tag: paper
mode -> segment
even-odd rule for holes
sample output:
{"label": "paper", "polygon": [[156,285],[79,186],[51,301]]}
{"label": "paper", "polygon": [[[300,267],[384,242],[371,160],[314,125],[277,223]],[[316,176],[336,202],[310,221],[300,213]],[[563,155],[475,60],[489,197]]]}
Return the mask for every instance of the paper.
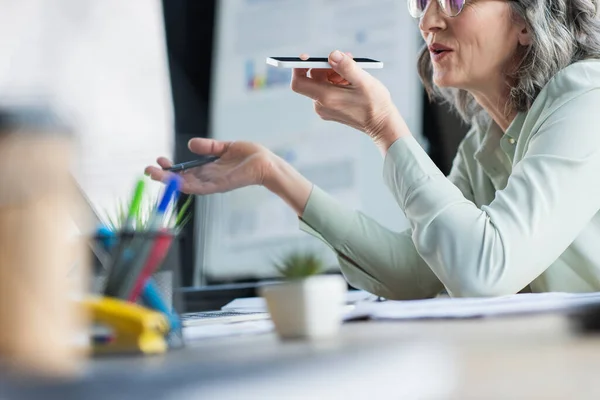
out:
{"label": "paper", "polygon": [[252,335],[266,333],[270,332],[274,330],[274,326],[271,320],[259,320],[255,321],[249,321],[233,323],[218,323],[206,325],[183,327],[183,334],[184,340],[194,340],[227,337],[245,335]]}
{"label": "paper", "polygon": [[551,312],[561,311],[580,306],[600,304],[600,293],[573,294],[557,292],[550,293],[528,294],[521,294],[491,298],[439,298],[423,300],[399,301],[390,301],[370,303],[358,303],[352,314],[359,316],[368,316],[373,319],[394,319],[398,320],[417,319],[471,318]]}
{"label": "paper", "polygon": [[264,312],[267,308],[266,303],[264,299],[260,297],[252,297],[248,298],[241,298],[235,299],[221,308],[222,310],[226,311],[249,312]]}
{"label": "paper", "polygon": [[[266,312],[267,308],[265,300],[260,297],[252,297],[250,298],[240,298],[236,299],[222,307],[222,310],[226,311],[247,312],[251,313],[258,312]],[[347,291],[346,298],[346,304],[349,305],[361,302],[373,301],[377,299],[377,297],[365,291],[358,290]]]}

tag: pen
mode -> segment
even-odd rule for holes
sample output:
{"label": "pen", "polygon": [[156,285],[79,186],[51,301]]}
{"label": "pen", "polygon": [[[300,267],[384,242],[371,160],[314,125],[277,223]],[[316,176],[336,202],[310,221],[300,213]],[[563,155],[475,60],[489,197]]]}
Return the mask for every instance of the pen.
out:
{"label": "pen", "polygon": [[206,156],[206,157],[199,159],[174,165],[170,167],[164,168],[162,169],[166,171],[177,172],[181,172],[192,168],[199,167],[216,161],[220,158],[216,156]]}

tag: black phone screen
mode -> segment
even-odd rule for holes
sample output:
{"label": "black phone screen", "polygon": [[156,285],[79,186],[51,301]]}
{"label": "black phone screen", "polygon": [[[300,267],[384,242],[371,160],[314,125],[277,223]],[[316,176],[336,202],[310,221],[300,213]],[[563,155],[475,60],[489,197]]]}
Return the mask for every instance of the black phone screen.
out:
{"label": "black phone screen", "polygon": [[[302,59],[298,57],[271,57],[274,59],[278,61],[287,62],[328,62],[328,58],[326,57],[312,57],[305,60]],[[377,62],[379,61],[373,59],[367,58],[353,58],[355,62]]]}

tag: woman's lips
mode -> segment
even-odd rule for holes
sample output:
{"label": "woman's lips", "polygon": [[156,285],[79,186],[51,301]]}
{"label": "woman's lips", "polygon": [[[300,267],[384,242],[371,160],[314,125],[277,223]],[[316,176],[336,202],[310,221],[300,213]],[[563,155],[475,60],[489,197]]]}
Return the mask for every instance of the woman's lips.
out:
{"label": "woman's lips", "polygon": [[440,43],[435,42],[428,46],[428,47],[433,61],[438,62],[442,60],[448,56],[453,50],[451,48]]}
{"label": "woman's lips", "polygon": [[430,51],[431,57],[434,62],[439,62],[448,57],[452,52],[452,50],[437,50],[433,51]]}

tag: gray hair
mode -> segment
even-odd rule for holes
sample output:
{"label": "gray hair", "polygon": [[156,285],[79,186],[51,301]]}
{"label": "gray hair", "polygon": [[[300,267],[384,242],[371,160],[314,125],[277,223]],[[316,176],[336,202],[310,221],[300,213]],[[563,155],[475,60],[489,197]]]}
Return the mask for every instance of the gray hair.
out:
{"label": "gray hair", "polygon": [[[515,71],[507,74],[507,78],[512,78],[516,85],[511,88],[510,97],[506,108],[507,114],[511,111],[527,111],[542,89],[555,74],[572,63],[586,59],[600,58],[600,20],[597,15],[598,0],[510,0],[513,17],[525,21],[532,35],[532,45],[522,49],[520,61]],[[433,70],[429,52],[426,46],[420,52],[418,63],[418,71],[430,99],[440,99],[449,103],[467,123],[482,126],[491,119],[470,93],[460,89],[439,88],[433,82],[432,74]]]}

